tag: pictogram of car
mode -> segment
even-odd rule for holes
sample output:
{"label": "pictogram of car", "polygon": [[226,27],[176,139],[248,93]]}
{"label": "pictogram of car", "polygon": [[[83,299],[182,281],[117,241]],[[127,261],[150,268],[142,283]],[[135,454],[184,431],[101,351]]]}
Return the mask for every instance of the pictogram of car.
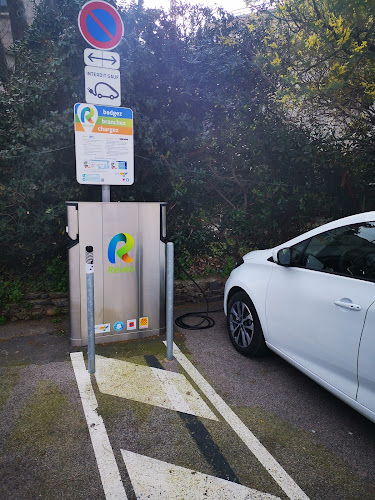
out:
{"label": "pictogram of car", "polygon": [[118,97],[120,95],[119,94],[115,88],[104,82],[99,82],[95,85],[94,89],[88,88],[88,91],[92,94],[100,99],[103,98],[109,98],[112,100]]}

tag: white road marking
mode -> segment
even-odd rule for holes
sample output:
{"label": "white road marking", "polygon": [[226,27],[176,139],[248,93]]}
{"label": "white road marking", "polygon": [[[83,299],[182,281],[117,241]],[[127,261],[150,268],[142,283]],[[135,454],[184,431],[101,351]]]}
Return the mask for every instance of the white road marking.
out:
{"label": "white road marking", "polygon": [[173,346],[173,355],[217,410],[264,467],[279,485],[291,500],[309,500],[309,498],[268,451],[230,408],[179,349],[174,343]]}
{"label": "white road marking", "polygon": [[[178,411],[190,414],[194,414],[190,407],[184,399],[171,380],[170,373],[164,370],[158,369],[152,370],[153,375],[157,377],[162,389],[168,398],[171,403],[173,408],[178,409]],[[187,383],[185,376],[184,378]]]}
{"label": "white road marking", "polygon": [[70,353],[73,368],[76,378],[80,396],[90,435],[106,499],[109,500],[127,500],[127,496],[122,481],[120,474],[113,452],[102,417],[98,415],[96,410],[98,405],[91,382],[89,374],[86,369],[82,352]]}
{"label": "white road marking", "polygon": [[167,371],[160,369],[136,364],[121,360],[112,359],[96,355],[96,379],[99,389],[102,393],[153,405],[218,421],[214,414],[183,374]]}
{"label": "white road marking", "polygon": [[200,473],[200,472],[127,451],[121,451],[137,500],[153,499],[172,500],[195,500],[199,499],[212,500],[280,500],[279,498],[220,478]]}

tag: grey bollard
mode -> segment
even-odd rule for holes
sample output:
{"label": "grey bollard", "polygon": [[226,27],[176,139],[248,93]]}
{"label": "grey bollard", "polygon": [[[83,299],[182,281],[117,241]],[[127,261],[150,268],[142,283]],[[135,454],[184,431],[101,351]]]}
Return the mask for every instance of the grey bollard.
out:
{"label": "grey bollard", "polygon": [[166,285],[166,359],[170,362],[173,358],[173,297],[174,275],[174,244],[168,241],[167,246],[167,262]]}
{"label": "grey bollard", "polygon": [[87,246],[86,249],[85,261],[86,279],[87,307],[87,317],[88,339],[88,371],[91,375],[95,373],[95,343],[94,298],[94,271],[93,248],[92,246]]}

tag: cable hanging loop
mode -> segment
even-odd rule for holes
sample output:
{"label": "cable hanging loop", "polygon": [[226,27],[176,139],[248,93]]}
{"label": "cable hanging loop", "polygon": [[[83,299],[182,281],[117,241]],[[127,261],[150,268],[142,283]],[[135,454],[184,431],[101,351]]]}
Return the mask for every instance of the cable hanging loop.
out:
{"label": "cable hanging loop", "polygon": [[[207,315],[211,312],[218,312],[222,310],[222,309],[214,311],[209,311],[209,305],[208,300],[205,293],[199,285],[190,274],[186,271],[176,262],[176,265],[196,286],[201,292],[206,303],[206,312],[202,311],[198,312],[192,312],[186,313],[176,318],[175,323],[179,328],[190,330],[200,330],[207,329],[213,327],[215,323],[214,319]],[[187,317],[202,318],[200,322],[195,325],[190,325],[184,321]]]}

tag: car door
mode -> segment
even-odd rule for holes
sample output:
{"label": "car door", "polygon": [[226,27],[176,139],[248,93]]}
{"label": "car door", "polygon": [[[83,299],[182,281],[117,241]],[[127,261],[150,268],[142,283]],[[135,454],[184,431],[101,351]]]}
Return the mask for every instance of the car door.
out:
{"label": "car door", "polygon": [[364,328],[362,334],[360,345],[358,361],[358,388],[357,401],[375,413],[375,303],[373,303],[367,313]]}
{"label": "car door", "polygon": [[357,365],[359,344],[367,310],[375,299],[375,233],[375,223],[366,223],[340,227],[320,234],[298,244],[291,248],[292,258],[292,267],[286,267],[276,264],[270,280],[266,299],[267,341],[273,346],[303,367],[354,399],[357,393]]}

